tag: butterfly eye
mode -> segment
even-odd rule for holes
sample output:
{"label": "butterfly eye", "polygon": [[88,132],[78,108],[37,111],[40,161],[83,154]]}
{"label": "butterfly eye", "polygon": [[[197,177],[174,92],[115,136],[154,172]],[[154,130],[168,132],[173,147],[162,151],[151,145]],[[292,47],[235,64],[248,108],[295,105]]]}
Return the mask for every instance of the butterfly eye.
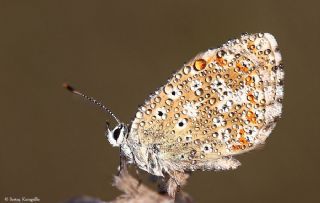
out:
{"label": "butterfly eye", "polygon": [[117,141],[120,135],[121,129],[121,127],[120,127],[116,129],[115,129],[113,133],[113,137],[115,141],[116,140]]}
{"label": "butterfly eye", "polygon": [[121,124],[117,126],[111,131],[109,129],[106,133],[108,140],[112,146],[120,146],[123,141],[126,137],[128,133],[127,128],[124,124]]}

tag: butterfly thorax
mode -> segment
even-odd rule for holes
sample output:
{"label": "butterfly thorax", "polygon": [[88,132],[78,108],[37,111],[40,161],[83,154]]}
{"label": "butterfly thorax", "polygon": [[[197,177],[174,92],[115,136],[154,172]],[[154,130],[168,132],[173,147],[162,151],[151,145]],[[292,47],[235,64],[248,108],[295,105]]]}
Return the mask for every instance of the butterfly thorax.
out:
{"label": "butterfly thorax", "polygon": [[156,143],[148,143],[142,142],[137,139],[136,138],[137,135],[133,134],[130,132],[128,137],[121,145],[121,150],[122,152],[125,156],[129,163],[133,163],[137,165],[140,169],[147,171],[147,172],[157,176],[163,176],[163,171],[167,171],[163,163],[163,159],[161,151],[158,144]]}

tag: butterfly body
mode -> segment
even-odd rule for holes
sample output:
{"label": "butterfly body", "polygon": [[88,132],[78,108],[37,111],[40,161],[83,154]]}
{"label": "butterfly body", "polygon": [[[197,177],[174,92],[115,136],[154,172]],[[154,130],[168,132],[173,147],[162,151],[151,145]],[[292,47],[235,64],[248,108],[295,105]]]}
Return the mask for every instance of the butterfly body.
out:
{"label": "butterfly body", "polygon": [[240,39],[230,40],[219,48],[209,50],[199,54],[187,63],[169,79],[167,83],[156,91],[138,110],[131,126],[128,136],[123,142],[121,146],[125,156],[140,168],[154,175],[161,176],[168,174],[174,178],[175,172],[181,172],[197,170],[215,170],[234,169],[241,163],[231,157],[251,150],[264,143],[274,127],[277,119],[281,114],[283,91],[283,68],[281,64],[281,58],[276,41],[272,35],[267,33],[250,34],[243,35]]}

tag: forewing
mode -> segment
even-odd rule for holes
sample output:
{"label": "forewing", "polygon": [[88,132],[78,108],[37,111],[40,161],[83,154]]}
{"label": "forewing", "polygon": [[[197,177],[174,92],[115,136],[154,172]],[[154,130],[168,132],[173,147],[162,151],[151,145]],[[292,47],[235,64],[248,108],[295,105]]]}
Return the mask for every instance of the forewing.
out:
{"label": "forewing", "polygon": [[147,149],[156,149],[158,153],[158,158],[174,169],[192,170],[197,169],[213,169],[212,163],[219,158],[242,153],[253,149],[264,142],[275,125],[275,121],[281,113],[283,90],[283,67],[281,63],[281,58],[275,38],[271,34],[263,33],[248,35],[242,35],[240,39],[231,40],[217,49],[211,49],[198,55],[187,63],[163,86],[157,91],[140,107],[132,124],[129,139],[134,140]]}

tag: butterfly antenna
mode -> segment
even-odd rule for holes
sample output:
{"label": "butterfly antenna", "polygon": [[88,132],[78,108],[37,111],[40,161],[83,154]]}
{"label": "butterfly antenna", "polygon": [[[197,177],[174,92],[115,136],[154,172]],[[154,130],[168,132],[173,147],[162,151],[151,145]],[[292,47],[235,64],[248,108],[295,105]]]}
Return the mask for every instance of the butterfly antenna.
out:
{"label": "butterfly antenna", "polygon": [[77,95],[81,96],[87,100],[97,105],[102,108],[105,112],[109,113],[117,122],[119,124],[121,123],[119,119],[116,117],[114,113],[112,113],[110,109],[109,109],[104,105],[100,102],[96,100],[92,97],[90,97],[84,94],[73,88],[73,87],[66,83],[64,83],[63,86],[65,88],[69,91]]}

